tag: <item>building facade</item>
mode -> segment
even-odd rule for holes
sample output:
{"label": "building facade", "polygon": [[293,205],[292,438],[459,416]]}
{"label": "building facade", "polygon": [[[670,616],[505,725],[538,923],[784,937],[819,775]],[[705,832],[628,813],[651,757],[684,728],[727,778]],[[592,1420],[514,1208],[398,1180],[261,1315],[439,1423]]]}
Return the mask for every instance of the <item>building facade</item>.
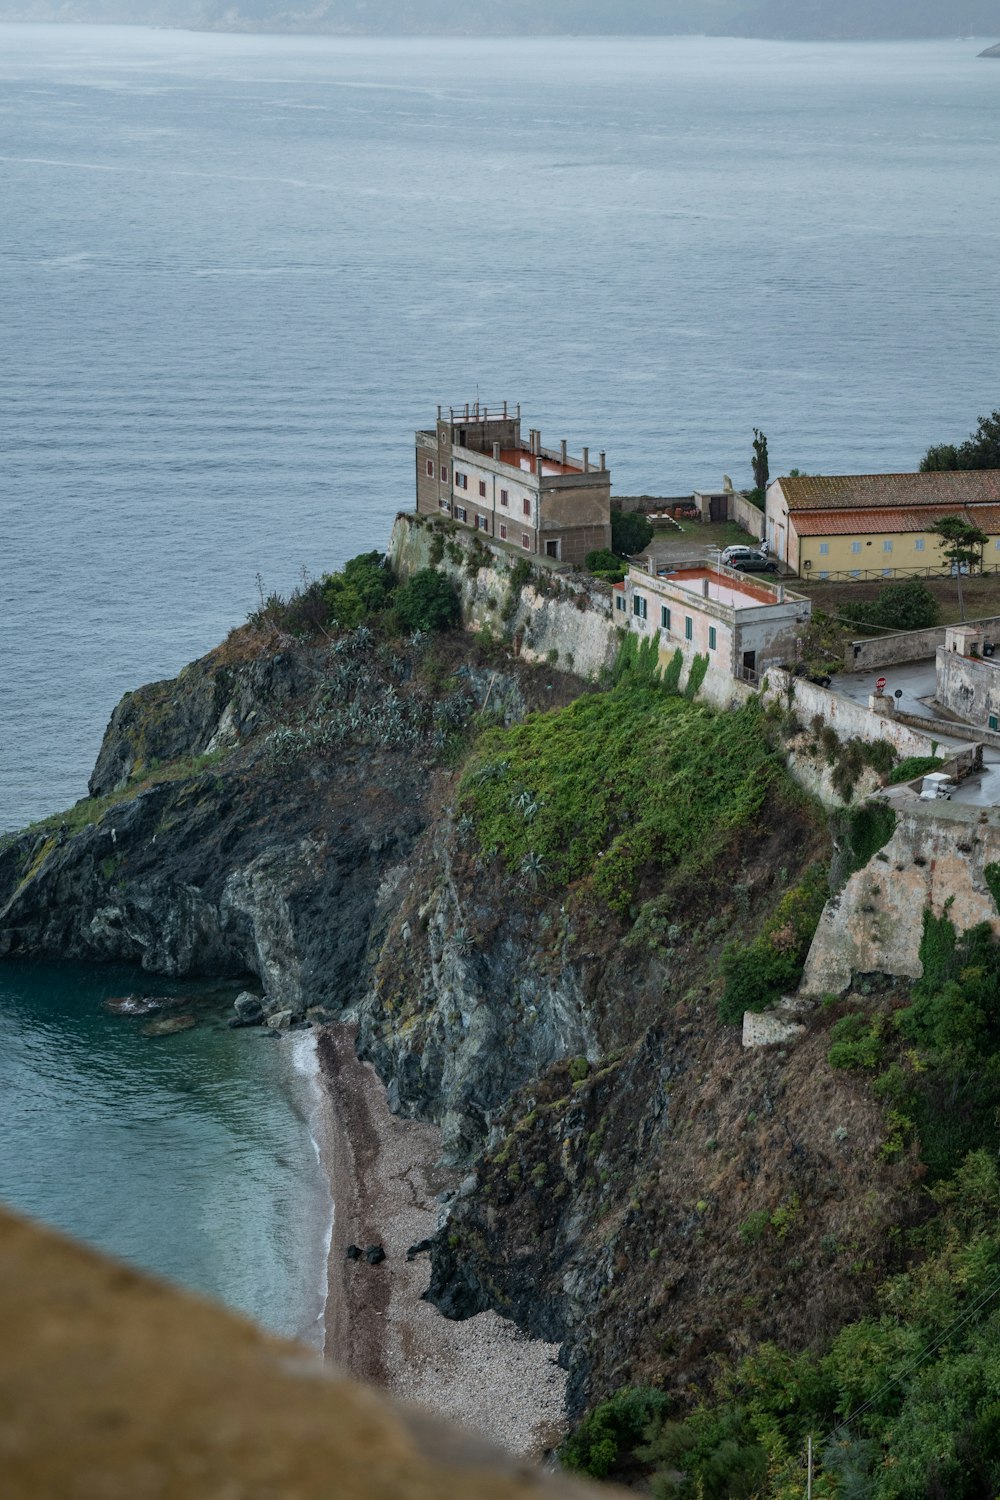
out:
{"label": "building facade", "polygon": [[932,528],[937,519],[958,515],[980,529],[990,538],[984,553],[984,568],[1000,568],[1000,470],[902,474],[782,477],[769,484],[766,499],[766,538],[772,554],[800,576],[818,579],[882,576],[889,578],[946,571],[948,566]]}
{"label": "building facade", "polygon": [[569,456],[565,440],[556,451],[542,446],[540,432],[531,428],[526,442],[522,437],[520,407],[485,408],[477,404],[460,409],[439,407],[436,428],[415,433],[417,513],[444,516],[530,555],[541,555],[572,565],[582,565],[588,552],[611,546],[610,508],[611,478],[603,451],[594,465],[585,447],[580,458]]}
{"label": "building facade", "polygon": [[1000,646],[1000,632],[991,621],[988,636],[981,623],[951,626],[946,630],[944,645],[937,647],[935,699],[939,705],[967,723],[996,733],[1000,732]]}
{"label": "building facade", "polygon": [[665,666],[678,649],[688,665],[696,655],[707,656],[709,673],[730,681],[734,678],[754,682],[769,668],[798,658],[802,631],[811,614],[811,601],[779,584],[713,564],[682,567],[660,577],[631,566],[623,583],[615,588],[615,619],[643,637],[656,637],[661,665]]}

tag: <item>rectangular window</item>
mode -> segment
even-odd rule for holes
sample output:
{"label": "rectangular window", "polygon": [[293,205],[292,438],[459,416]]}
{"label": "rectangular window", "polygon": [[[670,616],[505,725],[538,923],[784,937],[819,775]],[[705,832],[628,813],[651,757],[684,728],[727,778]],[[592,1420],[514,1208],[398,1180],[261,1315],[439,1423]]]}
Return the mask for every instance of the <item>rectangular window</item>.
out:
{"label": "rectangular window", "polygon": [[485,480],[479,480],[479,493],[480,497],[485,498],[487,493],[487,486]]}
{"label": "rectangular window", "polygon": [[530,517],[532,511],[530,499],[526,498],[522,501],[523,509],[523,514]]}
{"label": "rectangular window", "polygon": [[530,550],[531,546],[531,539],[529,533],[521,533],[521,544],[523,549]]}
{"label": "rectangular window", "polygon": [[505,540],[507,537],[507,527],[503,524],[499,524],[499,538]]}
{"label": "rectangular window", "polygon": [[433,460],[427,458],[426,463],[426,470],[427,476],[433,478],[434,476],[435,468]]}
{"label": "rectangular window", "polygon": [[447,512],[451,509],[450,501],[446,498],[441,498],[439,502],[439,507],[442,511]]}
{"label": "rectangular window", "polygon": [[669,608],[665,606],[661,606],[661,629],[670,631],[671,619],[671,612]]}
{"label": "rectangular window", "polygon": [[922,552],[925,550],[925,540],[922,536],[915,539],[915,551]]}
{"label": "rectangular window", "polygon": [[442,465],[440,469],[440,476],[441,482],[446,483],[448,480],[448,469],[446,465]]}
{"label": "rectangular window", "polygon": [[709,626],[708,635],[709,650],[715,650],[717,647],[717,636],[716,627]]}
{"label": "rectangular window", "polygon": [[468,487],[468,478],[466,474],[456,470],[454,477],[455,487],[466,491]]}
{"label": "rectangular window", "polygon": [[466,522],[467,518],[467,512],[464,507],[456,506],[454,509],[454,515],[457,520],[461,522]]}
{"label": "rectangular window", "polygon": [[644,596],[637,593],[633,595],[633,615],[643,620],[647,619],[647,602]]}
{"label": "rectangular window", "polygon": [[505,489],[500,489],[500,502],[503,507],[507,507],[509,500],[509,492]]}
{"label": "rectangular window", "polygon": [[616,593],[615,599],[616,607],[619,611],[626,612],[626,601],[623,593]]}
{"label": "rectangular window", "polygon": [[486,517],[477,513],[476,518],[476,530],[488,531],[488,522]]}
{"label": "rectangular window", "polygon": [[829,545],[826,541],[819,544],[819,551],[820,555],[829,555]]}
{"label": "rectangular window", "polygon": [[854,554],[860,554],[862,549],[862,545],[860,541],[855,541],[851,543],[851,552]]}
{"label": "rectangular window", "polygon": [[893,544],[892,539],[886,538],[883,542],[883,552],[890,553],[893,551]]}
{"label": "rectangular window", "polygon": [[826,581],[829,577],[829,572],[825,570],[821,570],[819,573],[819,577],[821,581]]}
{"label": "rectangular window", "polygon": [[685,638],[688,642],[693,640],[693,617],[685,616]]}
{"label": "rectangular window", "polygon": [[988,715],[988,726],[990,730],[997,731],[1000,726],[998,723],[998,719],[996,715]]}
{"label": "rectangular window", "polygon": [[893,568],[883,568],[881,571],[883,577],[889,577],[893,576]]}

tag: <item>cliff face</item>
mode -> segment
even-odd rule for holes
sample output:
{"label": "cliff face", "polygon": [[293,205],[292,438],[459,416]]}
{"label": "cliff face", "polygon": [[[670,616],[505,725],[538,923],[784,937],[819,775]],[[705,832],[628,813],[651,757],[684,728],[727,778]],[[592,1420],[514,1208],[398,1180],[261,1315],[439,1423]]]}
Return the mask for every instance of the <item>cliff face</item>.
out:
{"label": "cliff face", "polygon": [[[496,1307],[533,1333],[563,1341],[576,1407],[635,1378],[681,1388],[704,1375],[712,1355],[773,1337],[803,1345],[864,1304],[870,1282],[851,1267],[882,1268],[894,1251],[886,1229],[912,1212],[913,1161],[880,1159],[880,1113],[856,1080],[823,1067],[825,1021],[791,1054],[743,1054],[736,1032],[716,1019],[720,955],[728,940],[746,941],[807,868],[830,852],[825,822],[775,774],[768,793],[715,839],[696,881],[664,879],[653,840],[632,901],[610,907],[589,881],[542,882],[484,849],[461,807],[456,773],[483,708],[498,724],[514,724],[533,709],[564,706],[590,690],[583,681],[458,634],[403,643],[362,628],[318,646],[238,638],[170,682],[129,694],[114,714],[91,782],[94,800],[0,845],[0,955],[129,961],[168,975],[253,975],[283,1005],[357,1017],[360,1053],[374,1062],[397,1112],[441,1123],[446,1158],[471,1169],[433,1252],[432,1296],[450,1316]],[[721,783],[714,762],[690,780],[692,798]],[[699,710],[685,708],[693,741],[711,728]],[[565,598],[567,618],[587,613]],[[796,1254],[782,1252],[791,1225]]]}
{"label": "cliff face", "polygon": [[[360,631],[338,649],[283,644],[248,662],[216,653],[186,669],[175,682],[152,685],[124,698],[112,717],[91,781],[93,800],[0,844],[0,956],[46,955],[88,960],[129,962],[169,975],[257,975],[272,997],[300,1007],[320,1002],[338,1010],[356,998],[364,984],[364,963],[377,891],[387,869],[406,856],[424,826],[442,775],[433,750],[435,696],[418,677],[430,660],[431,647],[385,651]],[[490,679],[457,659],[467,674],[450,682],[446,711],[459,732]],[[495,701],[525,708],[516,679],[494,684]],[[449,678],[450,662],[435,659],[434,670]]]}

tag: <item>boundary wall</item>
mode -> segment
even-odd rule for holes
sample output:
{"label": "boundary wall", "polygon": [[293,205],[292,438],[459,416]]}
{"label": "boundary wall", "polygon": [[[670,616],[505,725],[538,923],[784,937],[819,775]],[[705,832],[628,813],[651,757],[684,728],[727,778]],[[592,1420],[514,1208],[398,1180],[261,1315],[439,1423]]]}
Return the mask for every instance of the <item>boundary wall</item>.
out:
{"label": "boundary wall", "polygon": [[[845,647],[844,660],[844,671],[857,672],[920,660],[934,656],[938,647],[944,646],[946,631],[952,627],[942,625],[921,630],[905,632],[848,642]],[[1000,615],[965,622],[965,628],[980,627],[988,634],[992,626],[996,635],[1000,639]]]}

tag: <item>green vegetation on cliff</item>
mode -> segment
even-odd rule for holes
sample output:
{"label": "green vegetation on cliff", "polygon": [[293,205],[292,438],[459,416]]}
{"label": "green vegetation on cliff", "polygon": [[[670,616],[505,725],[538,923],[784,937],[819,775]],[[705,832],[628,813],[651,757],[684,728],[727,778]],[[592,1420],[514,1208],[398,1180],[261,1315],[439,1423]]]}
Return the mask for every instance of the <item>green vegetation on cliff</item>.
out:
{"label": "green vegetation on cliff", "polygon": [[721,857],[738,832],[755,824],[771,786],[782,782],[790,799],[801,799],[766,740],[760,710],[753,704],[732,713],[720,713],[667,692],[653,683],[629,674],[614,690],[584,697],[558,712],[532,715],[524,723],[483,735],[460,783],[460,801],[464,813],[472,818],[483,850],[502,855],[509,869],[550,890],[586,880],[611,908],[624,914],[634,902],[646,875],[653,871],[694,882]]}

